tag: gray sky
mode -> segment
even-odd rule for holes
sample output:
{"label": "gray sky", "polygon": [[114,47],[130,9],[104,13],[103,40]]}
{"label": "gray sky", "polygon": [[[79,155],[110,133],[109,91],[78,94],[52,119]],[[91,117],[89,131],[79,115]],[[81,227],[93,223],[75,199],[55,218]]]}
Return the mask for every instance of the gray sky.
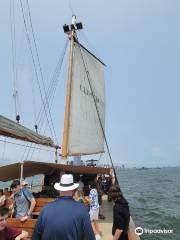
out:
{"label": "gray sky", "polygon": [[[106,133],[114,163],[130,166],[170,166],[179,165],[180,153],[180,112],[179,108],[180,96],[179,92],[180,86],[180,43],[180,4],[179,0],[116,0],[112,1],[92,0],[71,0],[71,5],[78,19],[84,23],[84,30],[78,36],[86,46],[103,60],[107,65],[105,73],[107,100]],[[69,1],[57,1],[29,0],[33,22],[44,78],[47,85],[54,70],[65,43],[66,37],[62,30],[62,24],[71,22],[72,9],[70,8]],[[22,122],[27,126],[32,127],[34,123],[32,98],[32,82],[35,77],[30,56],[27,45],[19,1],[15,1],[16,46],[19,93],[22,112]],[[10,26],[10,1],[0,1],[0,51],[1,55],[0,62],[1,75],[0,79],[0,114],[14,119],[14,108],[12,98],[12,59]],[[57,136],[60,142],[62,137],[65,83],[66,77],[65,72],[68,64],[64,64],[64,69],[60,77],[61,81],[58,87],[52,110]],[[19,160],[24,150],[7,145],[4,151],[4,144],[0,143],[0,160],[3,156],[11,160]],[[39,101],[38,88],[34,85],[37,103]],[[49,157],[53,158],[52,153]]]}

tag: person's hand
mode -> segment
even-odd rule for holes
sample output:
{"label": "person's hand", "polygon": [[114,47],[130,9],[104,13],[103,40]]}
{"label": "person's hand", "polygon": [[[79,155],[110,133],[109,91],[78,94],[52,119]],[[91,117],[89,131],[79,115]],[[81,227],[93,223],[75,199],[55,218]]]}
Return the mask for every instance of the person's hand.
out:
{"label": "person's hand", "polygon": [[14,239],[17,240],[21,240],[21,237],[18,236]]}
{"label": "person's hand", "polygon": [[21,218],[20,219],[21,223],[22,222],[26,221],[29,217],[30,216],[25,216]]}

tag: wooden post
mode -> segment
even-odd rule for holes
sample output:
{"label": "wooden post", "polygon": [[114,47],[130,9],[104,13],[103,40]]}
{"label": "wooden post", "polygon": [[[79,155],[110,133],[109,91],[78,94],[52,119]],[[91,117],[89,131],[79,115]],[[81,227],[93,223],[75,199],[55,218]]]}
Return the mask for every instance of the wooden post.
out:
{"label": "wooden post", "polygon": [[23,179],[23,162],[21,162],[20,171],[20,183],[22,183]]}

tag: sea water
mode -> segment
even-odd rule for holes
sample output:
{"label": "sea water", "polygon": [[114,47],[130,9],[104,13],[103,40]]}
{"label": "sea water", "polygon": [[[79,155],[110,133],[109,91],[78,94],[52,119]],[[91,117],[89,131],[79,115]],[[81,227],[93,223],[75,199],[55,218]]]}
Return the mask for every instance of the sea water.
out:
{"label": "sea water", "polygon": [[180,168],[163,168],[159,169],[144,169],[140,170],[134,169],[121,170],[117,171],[118,178],[123,192],[125,196],[129,203],[130,207],[131,214],[135,223],[137,227],[141,227],[144,232],[140,237],[143,240],[180,240]]}

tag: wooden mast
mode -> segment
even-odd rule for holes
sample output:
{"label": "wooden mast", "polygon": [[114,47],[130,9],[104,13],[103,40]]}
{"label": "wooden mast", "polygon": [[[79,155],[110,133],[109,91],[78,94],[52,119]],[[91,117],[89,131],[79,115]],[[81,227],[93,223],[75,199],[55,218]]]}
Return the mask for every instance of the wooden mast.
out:
{"label": "wooden mast", "polygon": [[[66,103],[64,121],[64,129],[63,136],[62,153],[62,158],[66,159],[68,154],[68,141],[69,129],[70,113],[70,109],[71,91],[72,76],[73,58],[73,51],[74,45],[75,29],[71,29],[68,33],[70,40],[70,47],[69,58],[68,75],[67,87],[66,98]],[[72,16],[72,24],[73,26],[76,22],[76,17],[74,16]]]}

